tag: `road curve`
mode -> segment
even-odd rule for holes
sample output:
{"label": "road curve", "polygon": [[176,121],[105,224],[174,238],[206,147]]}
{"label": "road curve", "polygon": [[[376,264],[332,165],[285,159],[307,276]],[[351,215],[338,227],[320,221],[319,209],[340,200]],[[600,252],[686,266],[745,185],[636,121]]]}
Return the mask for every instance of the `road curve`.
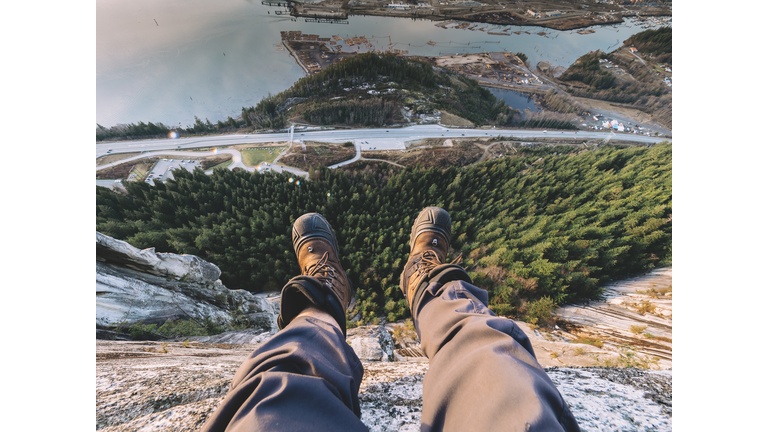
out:
{"label": "road curve", "polygon": [[355,143],[356,153],[355,157],[349,160],[338,163],[328,167],[330,168],[328,169],[335,169],[342,166],[353,163],[360,159],[361,157],[361,143],[359,140],[355,140]]}
{"label": "road curve", "polygon": [[[343,142],[351,140],[355,142],[356,154],[354,158],[328,167],[333,169],[366,159],[361,156],[361,137],[371,140],[382,139],[398,139],[409,141],[430,138],[462,138],[493,137],[497,136],[521,139],[550,138],[563,138],[591,140],[642,142],[651,144],[671,140],[671,139],[624,133],[583,131],[558,131],[491,129],[451,129],[437,125],[421,125],[401,128],[306,131],[297,133],[303,139],[331,142]],[[96,167],[97,171],[109,168],[124,163],[156,156],[191,157],[203,157],[222,154],[232,154],[233,162],[228,169],[240,168],[250,172],[263,169],[278,172],[288,172],[308,179],[308,172],[295,168],[277,164],[262,163],[259,167],[248,167],[243,164],[241,152],[233,149],[217,149],[210,151],[190,151],[195,148],[224,146],[238,144],[273,142],[287,142],[290,138],[288,133],[263,134],[227,135],[177,139],[167,139],[105,143],[97,144],[96,158],[109,154],[130,153],[139,151],[143,153],[122,160]],[[275,163],[290,150],[292,143],[275,159]]]}

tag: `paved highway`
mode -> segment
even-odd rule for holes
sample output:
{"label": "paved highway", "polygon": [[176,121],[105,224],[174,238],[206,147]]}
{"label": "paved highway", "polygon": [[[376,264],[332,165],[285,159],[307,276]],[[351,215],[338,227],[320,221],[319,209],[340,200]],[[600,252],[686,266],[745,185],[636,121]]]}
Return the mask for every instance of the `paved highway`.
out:
{"label": "paved highway", "polygon": [[[402,128],[337,130],[295,131],[293,140],[308,140],[334,142],[352,141],[363,138],[371,142],[378,138],[399,139],[405,141],[442,137],[451,138],[497,136],[514,137],[520,139],[545,138],[574,138],[587,140],[606,139],[613,141],[626,141],[646,143],[656,143],[664,141],[671,141],[671,138],[652,137],[636,134],[589,131],[552,131],[530,130],[488,129],[469,129],[448,128],[437,125],[422,125]],[[174,149],[189,150],[205,147],[219,147],[238,144],[247,144],[273,142],[287,142],[290,138],[290,133],[224,135],[203,137],[113,142],[96,144],[96,157],[118,153],[148,152]]]}

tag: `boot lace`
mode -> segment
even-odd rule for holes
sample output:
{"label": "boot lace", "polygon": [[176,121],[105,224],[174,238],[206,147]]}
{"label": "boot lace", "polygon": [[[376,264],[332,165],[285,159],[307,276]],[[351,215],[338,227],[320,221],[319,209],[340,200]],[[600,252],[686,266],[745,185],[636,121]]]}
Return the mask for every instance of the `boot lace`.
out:
{"label": "boot lace", "polygon": [[[437,266],[443,264],[442,260],[439,257],[433,250],[425,250],[422,255],[417,262],[417,274],[421,276],[429,272]],[[462,251],[454,260],[448,264],[459,264],[464,256]]]}
{"label": "boot lace", "polygon": [[322,283],[330,288],[336,277],[334,268],[328,264],[328,252],[326,251],[318,262],[307,267],[306,272],[308,276],[317,278]]}

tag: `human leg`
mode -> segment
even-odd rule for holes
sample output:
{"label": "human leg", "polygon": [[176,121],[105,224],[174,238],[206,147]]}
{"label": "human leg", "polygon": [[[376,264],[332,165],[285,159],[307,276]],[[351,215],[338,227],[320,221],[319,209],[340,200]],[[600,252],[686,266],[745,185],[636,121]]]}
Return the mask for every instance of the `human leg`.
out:
{"label": "human leg", "polygon": [[211,416],[203,427],[203,431],[279,431],[294,430],[309,431],[368,430],[359,419],[360,413],[358,393],[363,373],[362,365],[354,352],[345,341],[346,325],[344,311],[351,300],[351,288],[338,259],[338,248],[330,225],[319,214],[309,214],[298,219],[294,225],[293,239],[302,274],[288,282],[282,291],[281,310],[278,325],[281,330],[246,359],[236,373],[224,401]]}
{"label": "human leg", "polygon": [[557,389],[536,360],[530,341],[513,321],[496,316],[488,308],[487,292],[472,285],[468,274],[458,264],[444,264],[450,240],[450,218],[444,209],[429,208],[422,211],[413,227],[411,239],[411,254],[401,277],[401,287],[408,300],[423,349],[430,361],[429,370],[424,379],[422,430],[490,430],[557,430],[578,431],[578,425]]}

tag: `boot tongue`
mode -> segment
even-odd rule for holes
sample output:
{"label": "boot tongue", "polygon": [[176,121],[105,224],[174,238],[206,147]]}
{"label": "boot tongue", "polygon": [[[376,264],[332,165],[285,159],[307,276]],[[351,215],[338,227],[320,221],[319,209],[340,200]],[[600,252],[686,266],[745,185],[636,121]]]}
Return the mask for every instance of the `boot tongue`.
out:
{"label": "boot tongue", "polygon": [[314,270],[313,268],[322,258],[327,251],[327,260],[320,270],[315,276],[321,276],[325,275],[326,265],[333,268],[334,277],[331,281],[331,289],[336,295],[342,304],[342,308],[346,308],[349,302],[351,295],[348,288],[346,275],[336,254],[332,247],[327,241],[320,239],[314,239],[304,243],[297,252],[298,261],[303,275],[308,275],[308,270]]}
{"label": "boot tongue", "polygon": [[441,262],[444,262],[449,246],[444,236],[437,232],[423,232],[418,236],[414,242],[413,248],[411,252],[412,256],[417,254],[420,255],[429,250],[434,251]]}
{"label": "boot tongue", "polygon": [[298,262],[302,271],[302,274],[306,274],[307,270],[321,260],[326,251],[328,255],[327,261],[329,265],[338,262],[334,253],[332,246],[326,242],[318,239],[305,242],[297,253]]}

